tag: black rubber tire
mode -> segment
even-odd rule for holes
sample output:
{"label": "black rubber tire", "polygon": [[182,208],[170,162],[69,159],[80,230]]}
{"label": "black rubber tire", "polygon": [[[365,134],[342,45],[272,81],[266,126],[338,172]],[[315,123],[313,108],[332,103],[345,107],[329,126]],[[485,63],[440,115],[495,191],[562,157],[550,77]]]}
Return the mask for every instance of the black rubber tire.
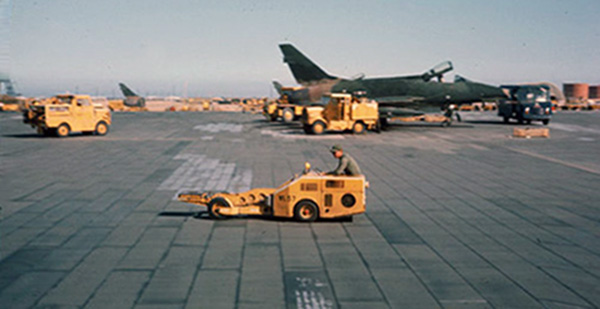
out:
{"label": "black rubber tire", "polygon": [[365,129],[365,125],[361,122],[356,122],[353,126],[353,133],[356,134],[364,134],[366,130]]}
{"label": "black rubber tire", "polygon": [[387,118],[380,118],[379,121],[380,128],[381,130],[385,130],[389,127],[389,123]]}
{"label": "black rubber tire", "polygon": [[[109,132],[109,128],[108,124],[104,121],[101,121],[96,124],[96,125],[94,133],[96,135],[102,136],[107,134]],[[102,125],[105,129],[103,131],[102,129]]]}
{"label": "black rubber tire", "polygon": [[209,215],[212,219],[219,220],[225,219],[227,217],[218,213],[217,207],[231,207],[231,205],[224,198],[218,197],[213,199],[212,199],[207,206]]}
{"label": "black rubber tire", "polygon": [[510,118],[506,116],[503,117],[503,122],[506,124],[508,124],[510,120]]}
{"label": "black rubber tire", "polygon": [[526,120],[526,124],[529,125],[530,125],[532,121],[530,120]]}
{"label": "black rubber tire", "polygon": [[312,132],[311,127],[307,125],[304,125],[303,127],[303,131],[307,134],[311,134]]}
{"label": "black rubber tire", "polygon": [[550,121],[549,119],[546,119],[542,120],[543,125],[548,125]]}
{"label": "black rubber tire", "polygon": [[294,208],[294,217],[297,221],[304,222],[313,222],[318,219],[319,214],[319,210],[317,205],[311,201],[305,200],[298,202]]}
{"label": "black rubber tire", "polygon": [[56,128],[56,136],[61,137],[67,137],[70,133],[70,128],[68,124],[64,123],[63,123]]}

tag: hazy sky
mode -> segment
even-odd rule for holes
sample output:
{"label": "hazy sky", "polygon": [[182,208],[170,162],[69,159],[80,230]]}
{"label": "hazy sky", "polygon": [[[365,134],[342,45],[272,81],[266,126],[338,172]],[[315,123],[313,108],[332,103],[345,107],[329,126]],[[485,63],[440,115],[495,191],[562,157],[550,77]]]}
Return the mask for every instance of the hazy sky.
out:
{"label": "hazy sky", "polygon": [[546,0],[468,1],[280,1],[104,0],[100,1],[56,0],[13,0],[10,54],[10,71],[19,91],[29,96],[46,95],[67,91],[113,96],[121,96],[116,83],[123,81],[143,95],[234,96],[264,96],[272,94],[271,81],[278,80],[285,85],[296,84],[277,46],[281,42],[291,42],[330,74],[348,77],[364,72],[368,76],[389,76],[419,73],[444,60],[452,60],[456,73],[474,80],[493,84],[535,81],[600,83],[600,1],[550,1]]}

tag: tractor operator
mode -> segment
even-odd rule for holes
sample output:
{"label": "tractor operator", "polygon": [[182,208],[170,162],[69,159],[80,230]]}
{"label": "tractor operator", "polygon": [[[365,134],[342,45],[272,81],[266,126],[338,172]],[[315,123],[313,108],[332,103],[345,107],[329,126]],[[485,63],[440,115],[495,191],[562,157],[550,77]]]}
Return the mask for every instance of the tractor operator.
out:
{"label": "tractor operator", "polygon": [[327,175],[337,175],[356,176],[361,175],[361,171],[358,165],[354,159],[349,155],[345,153],[340,145],[334,145],[330,150],[332,154],[335,158],[339,159],[338,167],[334,170],[327,173]]}

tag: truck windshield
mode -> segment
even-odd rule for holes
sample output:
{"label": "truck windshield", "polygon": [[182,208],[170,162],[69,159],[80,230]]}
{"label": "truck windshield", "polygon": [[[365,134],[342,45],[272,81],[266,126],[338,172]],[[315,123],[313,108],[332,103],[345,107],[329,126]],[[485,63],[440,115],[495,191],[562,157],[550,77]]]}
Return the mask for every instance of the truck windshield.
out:
{"label": "truck windshield", "polygon": [[541,87],[523,87],[516,92],[516,97],[519,102],[526,103],[541,103],[550,101],[550,95],[549,90]]}
{"label": "truck windshield", "polygon": [[59,102],[59,103],[64,104],[70,104],[71,102],[71,98],[67,97],[59,97],[57,98]]}

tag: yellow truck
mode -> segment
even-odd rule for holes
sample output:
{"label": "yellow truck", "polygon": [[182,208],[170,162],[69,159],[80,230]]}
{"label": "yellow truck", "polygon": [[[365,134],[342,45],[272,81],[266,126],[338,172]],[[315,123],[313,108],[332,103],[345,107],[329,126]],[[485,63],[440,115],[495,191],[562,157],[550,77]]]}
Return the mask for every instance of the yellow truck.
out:
{"label": "yellow truck", "polygon": [[327,130],[334,131],[345,131],[350,130],[356,134],[361,134],[368,130],[380,131],[378,103],[364,98],[356,98],[349,94],[337,94],[335,93],[328,96],[328,103],[324,106],[312,106],[304,108],[301,120],[304,130],[308,134],[321,134]]}
{"label": "yellow truck", "polygon": [[269,104],[264,106],[264,113],[268,120],[273,121],[280,119],[284,122],[288,123],[293,121],[299,118],[302,114],[304,106],[300,105],[290,104],[285,102],[279,101],[274,101]]}
{"label": "yellow truck", "polygon": [[277,91],[280,93],[279,99],[268,104],[265,104],[263,111],[268,120],[273,121],[280,119],[284,122],[288,123],[300,118],[304,107],[307,103],[305,99],[308,95],[308,90],[304,87],[283,87],[277,83],[276,84]]}
{"label": "yellow truck", "polygon": [[304,171],[301,175],[297,175],[276,188],[259,188],[240,193],[216,192],[182,192],[178,194],[178,200],[184,202],[207,207],[209,216],[214,219],[223,219],[227,217],[243,215],[253,215],[286,218],[292,218],[302,222],[311,222],[321,218],[327,219],[340,218],[350,218],[354,215],[364,213],[366,209],[366,198],[365,189],[369,186],[364,176],[338,176],[328,175],[310,170],[310,166],[307,162]]}
{"label": "yellow truck", "polygon": [[111,122],[111,113],[109,109],[101,104],[94,104],[90,96],[84,95],[64,94],[66,95],[58,95],[47,100],[31,103],[24,112],[24,122],[37,129],[37,132],[42,135],[49,135],[54,134],[60,137],[68,136],[72,132],[92,133],[98,135],[104,135],[108,133]]}

